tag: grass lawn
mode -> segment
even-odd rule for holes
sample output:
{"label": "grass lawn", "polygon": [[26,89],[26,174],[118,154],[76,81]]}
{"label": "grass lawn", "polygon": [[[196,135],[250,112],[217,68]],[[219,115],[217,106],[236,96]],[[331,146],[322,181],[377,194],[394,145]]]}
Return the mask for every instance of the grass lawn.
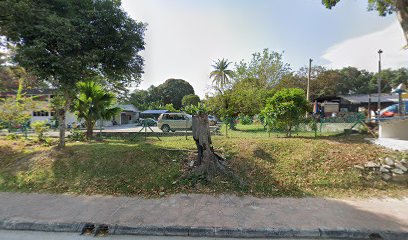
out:
{"label": "grass lawn", "polygon": [[292,196],[296,197],[307,196],[353,197],[386,196],[408,196],[408,186],[384,182],[378,176],[363,174],[352,166],[390,155],[402,155],[403,153],[387,150],[365,142],[362,135],[340,136],[321,136],[314,138],[314,133],[300,134],[292,138],[285,138],[272,134],[270,138],[261,125],[244,126],[238,125],[238,131],[229,131],[229,138],[222,136],[212,136],[216,150],[226,157],[229,166],[248,184],[244,186],[225,176],[220,176],[210,183],[206,182],[198,177],[182,178],[188,164],[195,157],[191,150],[196,148],[191,136],[187,141],[184,137],[162,137],[162,141],[152,137],[145,140],[141,138],[134,141],[118,140],[106,140],[102,142],[69,142],[64,150],[60,151],[53,146],[42,146],[29,141],[0,139],[0,191],[10,191],[122,195],[140,195],[152,197],[180,192],[197,193],[223,193],[248,194],[265,197]]}

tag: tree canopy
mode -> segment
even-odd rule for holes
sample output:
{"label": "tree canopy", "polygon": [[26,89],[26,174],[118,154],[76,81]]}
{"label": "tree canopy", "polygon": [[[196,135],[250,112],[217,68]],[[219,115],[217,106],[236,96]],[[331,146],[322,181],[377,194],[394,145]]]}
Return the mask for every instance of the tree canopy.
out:
{"label": "tree canopy", "polygon": [[65,124],[65,115],[75,91],[77,82],[87,80],[97,76],[104,80],[105,85],[111,89],[123,91],[132,84],[139,84],[143,66],[143,59],[138,53],[144,49],[144,34],[146,27],[145,23],[138,22],[129,17],[127,13],[122,10],[120,1],[100,0],[57,0],[53,1],[45,0],[2,0],[0,4],[0,34],[6,37],[8,43],[17,47],[13,58],[14,62],[23,67],[39,78],[45,80],[62,93],[66,101],[64,108],[58,111],[60,120],[60,146],[64,146]]}
{"label": "tree canopy", "polygon": [[200,100],[199,96],[198,96],[194,94],[188,94],[190,95],[185,95],[182,100],[182,104],[184,107],[187,106],[194,105],[196,106],[200,101]]}

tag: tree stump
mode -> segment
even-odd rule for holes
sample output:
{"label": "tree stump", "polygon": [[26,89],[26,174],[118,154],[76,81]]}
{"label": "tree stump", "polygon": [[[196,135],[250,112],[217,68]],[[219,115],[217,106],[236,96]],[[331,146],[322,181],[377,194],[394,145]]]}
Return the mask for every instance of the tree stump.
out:
{"label": "tree stump", "polygon": [[208,118],[208,114],[202,113],[193,117],[192,122],[192,128],[193,138],[196,144],[198,153],[197,158],[196,165],[197,167],[196,172],[206,175],[209,180],[221,169],[225,169],[224,168],[221,162],[224,159],[215,153],[212,144],[210,132]]}

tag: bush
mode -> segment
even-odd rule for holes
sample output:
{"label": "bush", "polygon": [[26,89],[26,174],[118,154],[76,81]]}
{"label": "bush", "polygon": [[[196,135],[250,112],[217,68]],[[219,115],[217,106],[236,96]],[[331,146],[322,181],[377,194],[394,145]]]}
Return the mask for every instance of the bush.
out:
{"label": "bush", "polygon": [[21,136],[15,133],[11,133],[9,134],[5,137],[9,140],[16,140],[21,138]]}
{"label": "bush", "polygon": [[82,131],[76,128],[72,128],[70,131],[71,135],[70,133],[69,139],[73,141],[85,141],[86,137],[85,139],[85,133]]}
{"label": "bush", "polygon": [[240,121],[240,123],[244,125],[248,125],[252,124],[252,117],[245,115],[239,117]]}
{"label": "bush", "polygon": [[46,137],[45,139],[44,133],[48,131],[49,129],[49,125],[48,127],[47,122],[46,120],[44,121],[38,121],[31,123],[31,126],[34,130],[37,135],[38,140],[41,142],[46,142]]}
{"label": "bush", "polygon": [[307,101],[303,90],[298,88],[284,88],[276,93],[273,97],[266,100],[266,105],[261,114],[264,116],[266,126],[268,127],[268,131],[271,131],[273,129],[281,129],[285,131],[287,137],[290,137],[293,130],[295,128],[300,124],[309,106]]}

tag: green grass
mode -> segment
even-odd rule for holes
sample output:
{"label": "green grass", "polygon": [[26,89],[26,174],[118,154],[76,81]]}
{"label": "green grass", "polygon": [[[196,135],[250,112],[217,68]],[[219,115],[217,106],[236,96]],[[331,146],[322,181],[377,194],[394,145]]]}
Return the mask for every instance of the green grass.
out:
{"label": "green grass", "polygon": [[313,133],[300,133],[291,139],[273,135],[269,138],[262,126],[254,125],[246,126],[238,125],[238,131],[229,131],[229,139],[224,136],[213,136],[213,141],[216,151],[226,157],[228,165],[248,184],[244,186],[226,176],[219,176],[211,182],[207,182],[195,175],[187,179],[183,178],[189,161],[195,158],[191,150],[195,150],[195,144],[191,137],[162,137],[160,142],[157,138],[150,137],[146,141],[142,138],[133,141],[119,140],[108,140],[88,143],[70,142],[64,150],[58,150],[54,147],[40,146],[29,141],[0,139],[0,191],[42,192],[86,194],[129,195],[158,196],[163,193],[168,194],[183,192],[192,193],[224,193],[247,194],[263,197],[272,197],[291,196],[295,197],[310,196],[327,196],[334,197],[353,196],[402,196],[408,193],[407,186],[383,182],[378,176],[363,174],[352,166],[388,155],[402,155],[367,143],[362,139],[366,136],[355,135],[349,136],[338,136],[328,135],[315,138]]}

